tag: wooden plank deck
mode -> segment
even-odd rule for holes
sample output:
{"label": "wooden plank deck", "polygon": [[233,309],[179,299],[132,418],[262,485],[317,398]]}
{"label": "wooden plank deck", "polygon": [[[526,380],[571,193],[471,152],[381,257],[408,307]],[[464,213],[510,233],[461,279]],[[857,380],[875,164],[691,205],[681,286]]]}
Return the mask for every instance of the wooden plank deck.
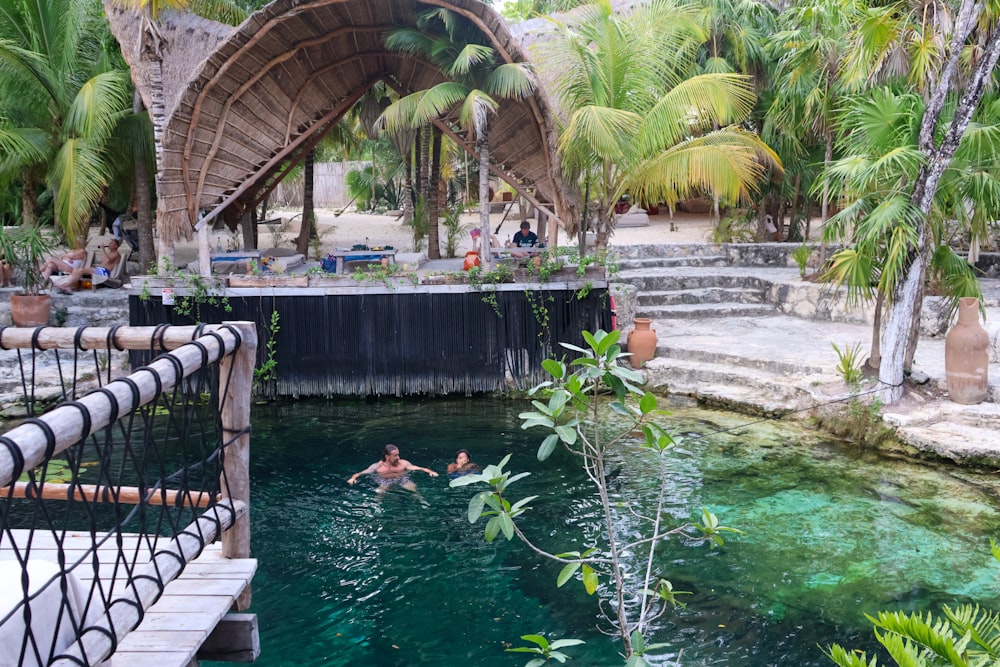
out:
{"label": "wooden plank deck", "polygon": [[[258,565],[256,559],[228,559],[222,556],[221,543],[215,542],[206,546],[200,556],[188,564],[178,578],[168,584],[162,595],[146,613],[140,625],[123,638],[108,664],[114,667],[187,667],[195,658],[197,651],[225,614],[231,610],[234,601],[250,583]],[[113,540],[99,549],[100,575],[106,591],[112,587],[122,591],[127,582],[110,580],[119,554]],[[51,533],[39,533],[33,538],[30,558],[57,561],[56,540]],[[68,533],[64,543],[67,562],[71,563],[83,556],[91,541],[87,533]],[[149,559],[149,552],[137,535],[125,535],[125,560],[131,561],[139,554],[139,565]],[[88,564],[78,568],[77,576],[88,588],[93,575],[93,568]],[[12,548],[6,541],[0,547],[0,560],[15,560]],[[27,531],[13,531],[15,544],[27,545]],[[124,569],[117,567],[117,577],[125,577]],[[12,582],[0,582],[2,586],[9,586]],[[164,545],[169,538],[160,538]]]}

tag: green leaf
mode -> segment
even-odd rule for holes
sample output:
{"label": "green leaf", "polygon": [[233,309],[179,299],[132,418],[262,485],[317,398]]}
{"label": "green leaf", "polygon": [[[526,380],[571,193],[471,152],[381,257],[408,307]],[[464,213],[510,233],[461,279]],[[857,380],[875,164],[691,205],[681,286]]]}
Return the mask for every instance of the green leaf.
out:
{"label": "green leaf", "polygon": [[550,648],[554,650],[571,646],[580,645],[585,643],[585,640],[573,639],[560,639],[552,642]]}
{"label": "green leaf", "polygon": [[498,516],[500,528],[508,541],[514,537],[514,524],[512,519],[509,514],[503,513]]}
{"label": "green leaf", "polygon": [[581,563],[569,563],[562,568],[557,578],[557,587],[561,587],[568,581],[569,581],[580,567]]}
{"label": "green leaf", "polygon": [[545,438],[539,447],[537,454],[537,459],[540,461],[545,461],[553,452],[556,446],[560,440],[558,435],[554,434],[551,434]]}
{"label": "green leaf", "polygon": [[555,378],[560,379],[564,377],[566,370],[563,364],[553,359],[546,359],[542,361],[542,368]]}
{"label": "green leaf", "polygon": [[555,430],[561,440],[569,445],[573,445],[577,439],[577,434],[576,430],[564,425],[556,426]]}
{"label": "green leaf", "polygon": [[524,498],[518,501],[512,505],[511,510],[512,514],[521,511],[523,511],[522,508],[528,509],[525,506],[532,501],[538,497],[537,495]]}
{"label": "green leaf", "polygon": [[497,516],[490,518],[486,525],[484,533],[484,537],[487,542],[492,542],[500,532],[500,522]]}
{"label": "green leaf", "polygon": [[470,523],[476,523],[480,517],[483,511],[486,497],[490,494],[487,492],[480,492],[470,499],[467,512],[468,519]]}
{"label": "green leaf", "polygon": [[522,640],[531,642],[536,644],[541,648],[545,649],[550,647],[549,643],[545,637],[541,635],[535,634],[527,634],[520,637]]}
{"label": "green leaf", "polygon": [[657,398],[650,392],[646,392],[639,401],[639,406],[640,412],[644,415],[648,414],[657,408]]}
{"label": "green leaf", "polygon": [[585,564],[581,566],[584,587],[588,594],[592,595],[596,592],[599,581],[597,573],[592,568]]}

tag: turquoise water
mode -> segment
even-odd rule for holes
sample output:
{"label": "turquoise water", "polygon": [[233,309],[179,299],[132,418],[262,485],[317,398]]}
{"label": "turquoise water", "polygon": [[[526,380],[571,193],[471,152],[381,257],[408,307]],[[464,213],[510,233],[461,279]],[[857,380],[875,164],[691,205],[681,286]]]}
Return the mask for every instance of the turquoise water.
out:
{"label": "turquoise water", "polygon": [[[377,496],[370,476],[349,487],[345,479],[377,459],[385,442],[396,443],[407,460],[442,472],[458,448],[469,449],[478,463],[493,463],[513,452],[510,469],[531,471],[514,496],[540,494],[522,527],[543,546],[558,550],[580,548],[597,529],[597,504],[582,473],[560,454],[541,464],[534,457],[540,435],[520,430],[518,416],[524,403],[487,399],[408,402],[309,402],[255,408],[252,448],[252,543],[260,567],[254,581],[253,611],[259,614],[262,652],[258,665],[521,666],[527,658],[502,650],[528,632],[584,639],[587,644],[569,650],[575,665],[621,665],[615,641],[599,631],[596,602],[577,582],[555,588],[558,566],[540,561],[517,543],[482,541],[482,525],[469,525],[464,515],[472,488],[449,489],[446,477],[413,476],[429,506],[403,491]],[[725,523],[747,531],[718,549],[673,541],[661,550],[657,569],[687,595],[687,607],[662,618],[654,640],[673,644],[662,663],[699,666],[829,665],[819,647],[838,642],[870,650],[873,644],[863,614],[886,608],[925,609],[968,599],[1000,608],[1000,566],[989,556],[989,537],[999,535],[1000,511],[992,476],[906,463],[864,454],[794,425],[773,422],[740,428],[748,418],[716,412],[677,411],[671,421],[691,436],[671,460],[669,511],[679,522],[697,517],[706,505]],[[629,448],[620,455],[630,462],[613,481],[614,498],[641,506],[656,499],[647,453]],[[731,433],[694,437],[734,427]]]}

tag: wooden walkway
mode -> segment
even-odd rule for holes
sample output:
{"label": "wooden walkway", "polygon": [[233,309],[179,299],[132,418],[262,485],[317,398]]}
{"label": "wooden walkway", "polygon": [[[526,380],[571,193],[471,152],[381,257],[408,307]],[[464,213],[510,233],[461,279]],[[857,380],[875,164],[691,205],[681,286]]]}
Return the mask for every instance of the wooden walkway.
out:
{"label": "wooden walkway", "polygon": [[[113,667],[186,667],[193,662],[199,649],[221,620],[231,609],[235,600],[248,586],[256,570],[257,559],[230,559],[223,557],[220,542],[215,542],[206,546],[200,556],[189,563],[178,577],[167,585],[161,597],[147,611],[140,625],[125,636],[107,664]],[[149,552],[136,535],[125,535],[124,557],[117,549],[113,538],[99,549],[100,575],[106,590],[115,590],[115,597],[126,588],[125,574],[120,564],[122,558],[144,564],[149,558]],[[57,562],[56,544],[52,534],[38,533],[33,540],[30,561],[36,559]],[[68,533],[64,545],[66,562],[71,563],[84,556],[92,541],[88,533]],[[82,584],[89,589],[94,568],[88,562],[77,569],[76,574]],[[0,561],[15,560],[10,544],[0,544]],[[27,531],[14,530],[14,541],[22,546],[27,543]],[[1,587],[20,586],[19,582],[1,581]],[[112,580],[116,561],[119,562],[116,581]],[[170,538],[160,538],[163,546]]]}

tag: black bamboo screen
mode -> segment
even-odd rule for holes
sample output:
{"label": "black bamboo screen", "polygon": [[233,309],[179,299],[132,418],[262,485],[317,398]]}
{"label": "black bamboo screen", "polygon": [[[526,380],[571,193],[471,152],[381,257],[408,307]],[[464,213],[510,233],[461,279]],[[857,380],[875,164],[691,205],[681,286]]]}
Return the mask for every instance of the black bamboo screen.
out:
{"label": "black bamboo screen", "polygon": [[[580,300],[574,290],[497,291],[493,294],[500,317],[490,302],[491,295],[478,292],[440,292],[337,295],[228,297],[231,313],[203,304],[200,317],[209,324],[227,320],[256,321],[260,338],[258,368],[267,359],[271,312],[276,309],[280,317],[275,350],[275,378],[258,382],[257,393],[266,396],[388,396],[484,393],[529,388],[543,379],[541,360],[569,353],[557,343],[582,344],[581,331],[611,328],[607,289],[594,289]],[[130,297],[131,325],[191,323],[157,298]]]}

